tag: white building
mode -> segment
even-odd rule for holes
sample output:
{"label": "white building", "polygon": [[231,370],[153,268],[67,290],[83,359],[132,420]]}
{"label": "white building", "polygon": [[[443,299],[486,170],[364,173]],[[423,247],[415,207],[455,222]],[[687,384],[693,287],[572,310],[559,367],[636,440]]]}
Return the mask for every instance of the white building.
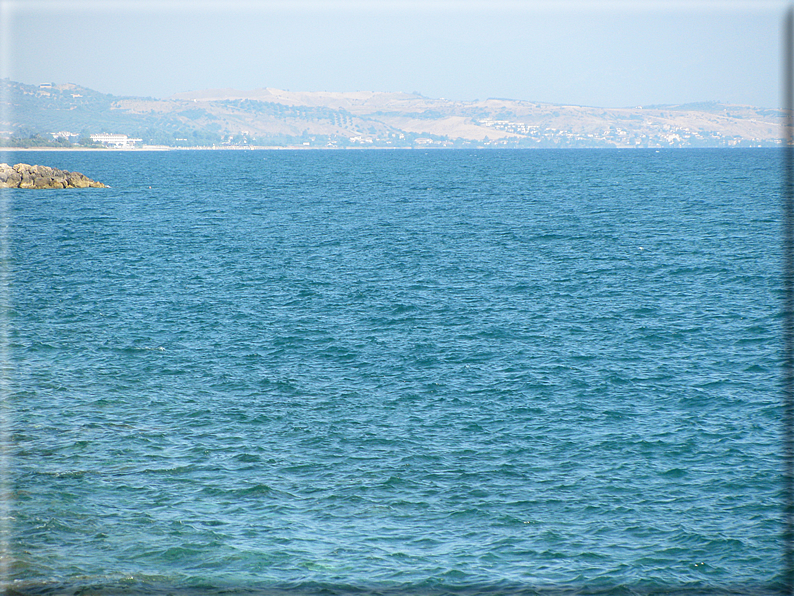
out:
{"label": "white building", "polygon": [[143,141],[140,139],[136,139],[130,138],[126,135],[122,134],[111,134],[104,133],[100,134],[94,134],[90,135],[91,140],[95,142],[101,143],[109,147],[120,148],[131,148],[135,146],[135,143]]}

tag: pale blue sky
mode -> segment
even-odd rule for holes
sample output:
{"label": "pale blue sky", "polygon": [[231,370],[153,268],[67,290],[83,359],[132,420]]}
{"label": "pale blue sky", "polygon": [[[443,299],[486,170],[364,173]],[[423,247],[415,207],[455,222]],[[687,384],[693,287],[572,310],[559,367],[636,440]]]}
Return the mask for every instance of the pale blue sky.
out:
{"label": "pale blue sky", "polygon": [[181,91],[229,87],[240,89],[271,87],[301,91],[417,91],[429,97],[468,100],[494,97],[608,107],[712,101],[772,107],[780,106],[780,35],[786,2],[775,0],[511,0],[367,0],[218,1],[195,0],[0,0],[2,23],[2,76],[29,84],[73,82],[105,93],[165,97]]}

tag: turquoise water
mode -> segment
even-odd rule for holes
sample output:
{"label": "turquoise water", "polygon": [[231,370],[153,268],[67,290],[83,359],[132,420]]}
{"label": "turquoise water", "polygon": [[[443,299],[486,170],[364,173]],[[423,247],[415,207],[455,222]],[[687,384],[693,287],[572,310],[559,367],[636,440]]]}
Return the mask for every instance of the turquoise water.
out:
{"label": "turquoise water", "polygon": [[8,356],[12,365],[6,410],[10,447],[9,581],[21,593],[88,593],[270,590],[305,593],[494,591],[649,592],[681,589],[774,592],[781,588],[780,306],[781,228],[779,153],[761,150],[639,150],[21,153],[3,158],[82,172],[112,188],[58,191],[2,191],[9,261]]}

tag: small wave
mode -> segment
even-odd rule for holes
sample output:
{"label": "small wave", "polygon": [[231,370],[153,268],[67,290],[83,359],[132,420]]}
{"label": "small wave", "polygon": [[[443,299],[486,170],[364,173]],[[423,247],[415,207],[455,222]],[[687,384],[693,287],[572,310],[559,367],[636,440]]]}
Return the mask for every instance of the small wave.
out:
{"label": "small wave", "polygon": [[270,494],[274,491],[270,486],[263,484],[259,484],[235,491],[237,495],[244,496],[251,496],[266,495]]}
{"label": "small wave", "polygon": [[668,478],[681,478],[685,477],[689,474],[685,469],[679,468],[672,468],[660,473],[659,475]]}
{"label": "small wave", "polygon": [[117,348],[121,351],[126,353],[159,352],[157,353],[165,352],[166,348],[162,346],[146,346],[142,347],[127,347]]}

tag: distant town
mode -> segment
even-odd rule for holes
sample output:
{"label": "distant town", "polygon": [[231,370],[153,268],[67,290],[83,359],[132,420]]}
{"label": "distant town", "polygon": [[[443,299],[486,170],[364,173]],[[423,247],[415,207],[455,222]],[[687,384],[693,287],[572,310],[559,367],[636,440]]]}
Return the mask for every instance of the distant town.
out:
{"label": "distant town", "polygon": [[350,148],[480,148],[606,147],[621,148],[704,147],[765,147],[781,145],[782,110],[706,102],[692,104],[614,108],[567,106],[508,99],[492,99],[463,102],[428,98],[416,93],[354,92],[292,92],[275,89],[259,89],[251,91],[211,90],[184,93],[165,99],[112,96],[72,84],[26,85],[5,79],[0,82],[3,118],[0,122],[0,146],[24,148],[109,148],[118,150],[155,149]]}

